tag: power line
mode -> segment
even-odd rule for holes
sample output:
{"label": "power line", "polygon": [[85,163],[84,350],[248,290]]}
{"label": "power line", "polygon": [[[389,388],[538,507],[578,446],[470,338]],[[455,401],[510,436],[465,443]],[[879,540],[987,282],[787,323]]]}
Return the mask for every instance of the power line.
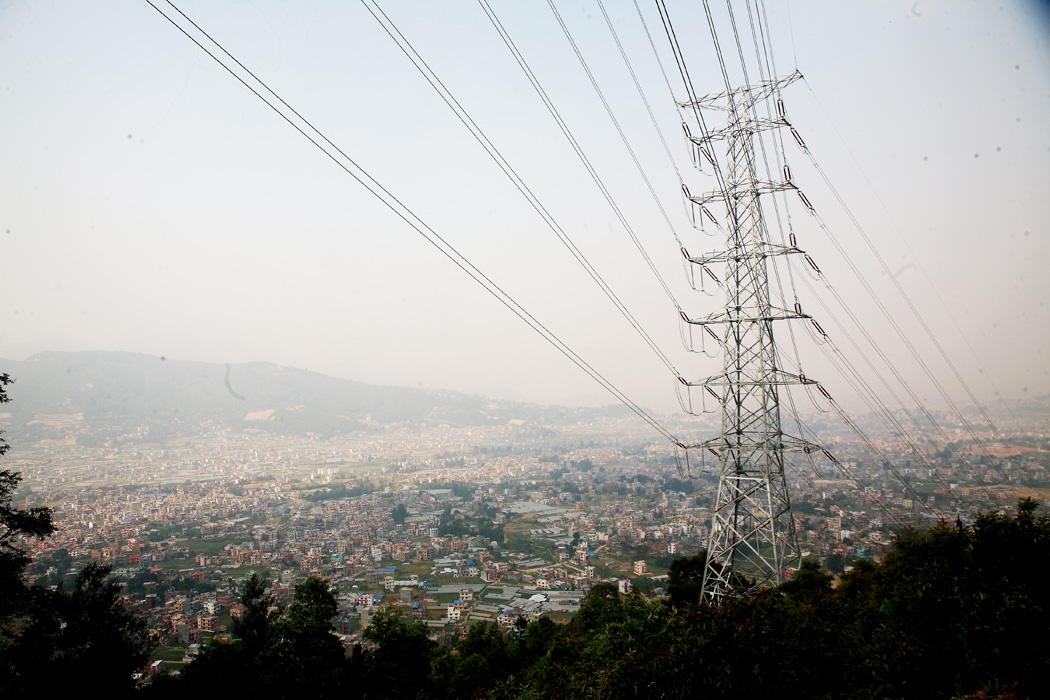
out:
{"label": "power line", "polygon": [[[901,242],[912,255],[920,272],[926,279],[937,298],[946,317],[950,320],[972,356],[981,372],[987,379],[996,396],[1001,396],[998,388],[949,307],[934,284],[899,226],[850,147],[837,127],[808,80],[804,82],[818,106],[861,174],[876,200],[889,219]],[[986,414],[982,404],[976,401],[971,393],[970,397],[974,400],[984,419],[994,428],[995,427]],[[1009,405],[1003,400],[1002,406],[1012,418],[1013,412]],[[997,432],[996,439],[1006,445],[1005,438]]]}
{"label": "power line", "polygon": [[[821,228],[851,269],[900,340],[974,442],[987,453],[986,446],[937,378],[900,325],[845,250],[812,205],[810,210]],[[859,233],[903,300],[956,378],[966,391],[972,402],[976,405],[996,436],[1005,441],[963,379],[912,300],[894,276],[862,226],[837,189],[823,170],[808,147],[801,143],[801,148],[855,228]],[[993,463],[993,467],[1004,481],[1009,481],[998,465]],[[925,408],[920,402],[923,412],[932,420]],[[909,389],[906,383],[900,380]]]}
{"label": "power line", "polygon": [[[596,79],[567,25],[552,0],[548,0],[548,4],[580,64],[583,69],[634,164],[647,187],[650,194],[679,247],[684,247],[674,225],[665,209],[639,159]],[[636,76],[617,37],[613,33],[625,62],[634,80],[635,85],[654,123],[655,119],[641,89]],[[661,274],[653,267],[654,272],[669,295],[674,299]],[[608,26],[612,28],[611,20],[599,0],[598,4]],[[647,255],[639,244],[640,249],[652,267]],[[681,309],[675,301],[676,307]]]}
{"label": "power line", "polygon": [[[409,208],[336,145],[210,35],[169,0],[168,4],[271,96],[280,106],[267,97],[181,25],[150,0],[145,0],[150,6],[214,60],[331,160],[453,263],[601,386],[662,435],[676,444],[680,442],[675,436],[576,353],[554,333],[548,329]],[[281,106],[300,120],[305,127],[295,122]],[[307,129],[318,137],[311,136]]]}
{"label": "power line", "polygon": [[[849,373],[842,373],[845,380],[859,393],[862,399],[871,407],[873,401],[881,410],[876,412],[891,430],[896,427],[900,436],[930,465],[930,460],[887,409],[844,355],[833,345],[835,352]],[[760,82],[775,75],[775,65],[767,27],[764,32],[760,14],[757,30],[750,0],[745,1]],[[912,489],[892,464],[874,444],[868,436],[832,398],[824,387],[820,386],[820,390],[842,420],[869,449],[876,453],[882,461],[907,490]],[[748,74],[746,61],[731,2],[726,2],[739,58],[746,81]],[[774,146],[779,137],[779,150],[773,149],[779,172],[782,168],[781,155],[786,159],[782,137],[778,131],[773,133]],[[767,177],[772,178],[765,142],[759,133],[758,137]],[[793,326],[789,323],[788,330],[793,352],[801,373],[797,343]],[[779,206],[775,194],[772,199],[782,243],[784,238]],[[931,469],[935,479],[940,483],[944,492],[959,505],[959,501],[935,471]],[[797,306],[798,296],[795,287],[792,266],[788,265],[787,270],[791,291]],[[783,298],[783,284],[777,264],[772,266]],[[767,118],[772,121],[774,117],[768,102],[765,102]],[[786,113],[778,116],[779,121],[787,124]],[[775,90],[774,94],[781,105],[779,90]],[[795,413],[795,422],[801,426],[801,421]],[[920,432],[925,432],[917,422]],[[831,340],[825,337],[825,342],[822,346]],[[789,212],[785,201],[785,212]],[[887,389],[896,397],[885,383]],[[789,172],[784,166],[783,172]],[[860,350],[854,342],[855,349]]]}
{"label": "power line", "polygon": [[[680,314],[682,310],[678,302],[654,264],[624,214],[576,138],[524,57],[510,36],[509,32],[486,0],[479,0],[480,5],[493,26],[572,148],[618,220],[631,239],[670,300]],[[682,377],[680,373],[667,358],[665,362],[677,378]]]}
{"label": "power line", "polygon": [[[462,123],[557,237],[645,342],[677,378],[678,372],[673,364],[571,238],[470,115],[385,12],[372,0],[373,9],[367,0],[361,0],[363,5]],[[650,267],[663,283],[651,260],[646,257]],[[673,295],[664,283],[664,288],[676,305]]]}

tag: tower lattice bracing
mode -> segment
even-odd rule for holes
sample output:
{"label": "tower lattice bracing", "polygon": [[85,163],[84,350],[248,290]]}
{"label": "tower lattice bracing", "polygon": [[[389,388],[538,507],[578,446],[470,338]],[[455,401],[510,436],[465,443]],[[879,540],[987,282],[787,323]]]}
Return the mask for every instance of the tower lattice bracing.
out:
{"label": "tower lattice bracing", "polygon": [[800,556],[785,475],[785,451],[816,447],[783,433],[780,390],[788,384],[813,383],[803,377],[788,374],[780,369],[774,337],[774,321],[805,318],[797,304],[792,311],[771,304],[768,266],[774,256],[801,252],[797,247],[771,242],[763,216],[762,195],[795,187],[787,180],[762,180],[756,167],[755,139],[759,132],[787,125],[782,116],[758,117],[756,108],[798,77],[798,73],[682,104],[690,110],[717,110],[726,116],[720,126],[709,131],[698,118],[703,135],[689,138],[706,158],[717,144],[724,146],[724,165],[716,165],[720,186],[716,191],[688,198],[701,215],[712,219],[711,210],[724,208],[725,249],[697,257],[687,256],[691,263],[702,266],[724,266],[725,310],[700,319],[685,318],[688,323],[713,331],[722,340],[723,373],[689,384],[717,398],[721,414],[721,434],[715,439],[689,446],[717,454],[720,477],[708,543],[703,588],[704,598],[715,603],[732,593],[782,582],[787,567],[796,566]]}

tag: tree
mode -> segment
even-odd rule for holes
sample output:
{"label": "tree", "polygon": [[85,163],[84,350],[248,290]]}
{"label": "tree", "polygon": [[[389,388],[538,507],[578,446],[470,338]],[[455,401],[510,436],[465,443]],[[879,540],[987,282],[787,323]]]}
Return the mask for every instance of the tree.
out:
{"label": "tree", "polygon": [[444,683],[446,696],[450,698],[477,697],[513,673],[513,664],[509,651],[509,640],[500,627],[495,622],[483,621],[471,625],[465,637],[456,644],[456,652],[449,679]]}
{"label": "tree", "polygon": [[826,566],[830,572],[841,575],[844,571],[849,561],[845,556],[837,553],[833,553],[827,557]]}
{"label": "tree", "polygon": [[234,620],[232,629],[237,638],[233,643],[213,639],[183,671],[178,681],[171,679],[153,688],[161,697],[181,697],[187,694],[207,693],[222,696],[238,694],[257,695],[266,691],[272,651],[278,642],[279,628],[279,614],[274,597],[266,592],[265,583],[254,572],[245,582],[240,600],[246,611],[240,618]]}
{"label": "tree", "polygon": [[652,579],[648,577],[640,577],[633,578],[631,582],[632,586],[632,590],[643,596],[650,597],[655,594],[656,587]]}
{"label": "tree", "polygon": [[706,550],[690,557],[683,557],[673,560],[668,571],[667,588],[673,606],[678,607],[700,602],[701,598],[704,571],[706,564]]}
{"label": "tree", "polygon": [[286,691],[275,694],[289,696],[327,697],[339,695],[339,689],[346,679],[347,671],[343,646],[331,632],[333,619],[337,612],[337,600],[326,581],[315,577],[310,577],[296,586],[287,617],[279,626],[277,642],[263,657],[265,665],[264,676],[271,691],[282,688]]}
{"label": "tree", "polygon": [[[7,373],[2,373],[0,376],[0,404],[11,402],[6,392],[6,386],[15,382]],[[8,443],[2,437],[3,431],[0,431],[0,456],[6,453],[9,448]]]}
{"label": "tree", "polygon": [[832,577],[822,570],[818,561],[811,559],[807,559],[801,562],[800,567],[791,580],[785,582],[780,586],[780,590],[799,601],[815,602],[820,600],[832,591]]}
{"label": "tree", "polygon": [[242,596],[242,603],[245,607],[245,612],[240,619],[234,622],[233,631],[240,639],[250,659],[257,658],[272,644],[277,632],[276,626],[278,614],[274,597],[265,593],[265,583],[254,572],[246,581]]}
{"label": "tree", "polygon": [[609,624],[618,621],[622,618],[622,602],[618,591],[615,585],[610,583],[598,583],[592,587],[582,602],[578,611],[571,620],[570,625],[574,631],[582,635],[586,635],[600,630]]}
{"label": "tree", "polygon": [[[0,644],[7,635],[9,619],[23,611],[27,601],[27,588],[22,573],[31,559],[23,544],[27,538],[45,538],[55,531],[50,508],[19,509],[12,506],[13,494],[22,478],[17,472],[5,469],[0,471]],[[14,381],[8,374],[4,373],[0,375],[0,404],[10,402],[5,388]],[[5,454],[10,447],[0,432],[0,455]]]}
{"label": "tree", "polygon": [[392,517],[395,524],[402,525],[406,520],[408,513],[406,506],[402,503],[395,507],[392,513]]}
{"label": "tree", "polygon": [[6,469],[0,471],[0,621],[16,613],[24,601],[26,590],[23,573],[30,560],[30,555],[23,545],[26,538],[45,538],[55,531],[50,509],[44,508],[18,509],[12,506],[11,502],[13,493],[22,478],[18,473]]}
{"label": "tree", "polygon": [[295,587],[293,601],[289,609],[288,621],[294,629],[303,631],[330,630],[331,626],[331,620],[335,617],[337,610],[337,603],[334,593],[330,590],[327,581],[311,576]]}
{"label": "tree", "polygon": [[[23,541],[28,538],[43,538],[52,534],[55,530],[50,509],[46,508],[19,509],[12,506],[13,494],[22,477],[12,470],[0,470],[0,624],[6,625],[6,619],[17,613],[25,602],[26,588],[22,573],[31,558],[23,547]],[[14,381],[7,373],[0,374],[0,404],[10,402],[5,388]],[[5,454],[10,447],[0,432],[0,455]]]}
{"label": "tree", "polygon": [[349,670],[341,642],[331,632],[331,621],[337,611],[337,601],[326,581],[312,576],[296,586],[292,603],[283,619],[272,595],[265,593],[265,584],[256,574],[246,580],[242,596],[245,614],[233,624],[238,639],[231,642],[212,641],[183,672],[182,679],[165,689],[171,696],[199,693],[222,695],[259,695],[267,697],[303,697],[322,698],[340,695],[339,689],[347,687]]}
{"label": "tree", "polygon": [[[27,586],[23,573],[31,558],[24,546],[25,539],[47,537],[55,531],[50,508],[19,509],[12,506],[13,492],[22,478],[16,472],[0,469],[0,688],[10,694],[42,691],[52,688],[56,678],[91,678],[113,695],[130,693],[134,686],[132,674],[146,662],[152,649],[145,620],[125,609],[119,584],[106,580],[111,568],[93,561],[75,577],[71,591]],[[0,404],[10,402],[5,387],[14,381],[5,373],[0,375]],[[0,436],[0,456],[8,451],[10,445]]]}
{"label": "tree", "polygon": [[119,584],[106,580],[111,568],[93,561],[77,575],[72,591],[32,589],[28,609],[20,621],[21,629],[4,655],[10,692],[37,693],[52,689],[56,678],[90,678],[109,695],[130,694],[134,688],[133,673],[145,665],[153,648],[145,619],[125,608]]}
{"label": "tree", "polygon": [[378,647],[365,656],[362,663],[364,697],[369,698],[414,698],[422,695],[428,683],[429,671],[436,644],[429,640],[426,625],[420,620],[402,621],[400,609],[382,608],[373,616],[369,625],[364,631],[364,638]]}

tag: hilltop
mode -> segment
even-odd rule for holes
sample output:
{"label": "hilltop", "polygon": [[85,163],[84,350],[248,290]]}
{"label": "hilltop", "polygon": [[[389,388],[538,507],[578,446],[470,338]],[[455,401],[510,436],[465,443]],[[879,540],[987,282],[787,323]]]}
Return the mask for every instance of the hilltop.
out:
{"label": "hilltop", "polygon": [[582,412],[596,415],[622,409],[562,409],[488,398],[449,391],[373,385],[332,377],[316,372],[264,362],[228,364],[170,360],[152,355],[109,351],[42,352],[21,361],[0,360],[4,369],[18,382],[19,400],[5,407],[9,412],[0,418],[13,433],[31,438],[62,437],[73,429],[90,432],[113,432],[148,425],[154,438],[159,432],[176,434],[205,423],[237,430],[254,428],[285,434],[305,433],[338,434],[368,430],[388,424],[473,426],[503,424],[509,421],[540,421]]}

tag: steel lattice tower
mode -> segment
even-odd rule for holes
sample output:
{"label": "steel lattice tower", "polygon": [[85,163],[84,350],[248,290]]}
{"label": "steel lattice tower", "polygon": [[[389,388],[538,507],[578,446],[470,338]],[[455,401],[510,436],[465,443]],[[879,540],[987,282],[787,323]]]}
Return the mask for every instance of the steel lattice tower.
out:
{"label": "steel lattice tower", "polygon": [[722,328],[723,372],[708,379],[685,383],[718,398],[721,414],[721,433],[717,438],[688,446],[709,451],[718,457],[720,477],[708,543],[702,595],[713,603],[731,594],[780,583],[787,568],[797,565],[800,555],[785,474],[785,450],[817,448],[799,438],[785,435],[781,421],[780,390],[784,385],[816,382],[780,370],[773,331],[774,321],[807,318],[796,303],[794,311],[771,305],[767,265],[774,256],[803,252],[792,244],[786,246],[771,242],[763,217],[761,195],[794,188],[788,179],[777,181],[760,178],[756,167],[754,141],[759,132],[788,125],[781,109],[766,111],[775,117],[758,117],[756,107],[801,76],[796,73],[681,104],[689,110],[716,110],[726,116],[720,127],[708,131],[700,120],[702,136],[690,138],[700,154],[715,164],[711,151],[716,142],[724,142],[725,164],[720,170],[720,189],[698,196],[687,196],[703,217],[712,218],[710,206],[724,207],[725,250],[687,259],[697,265],[724,265],[725,309],[702,319],[684,318],[690,325]]}

